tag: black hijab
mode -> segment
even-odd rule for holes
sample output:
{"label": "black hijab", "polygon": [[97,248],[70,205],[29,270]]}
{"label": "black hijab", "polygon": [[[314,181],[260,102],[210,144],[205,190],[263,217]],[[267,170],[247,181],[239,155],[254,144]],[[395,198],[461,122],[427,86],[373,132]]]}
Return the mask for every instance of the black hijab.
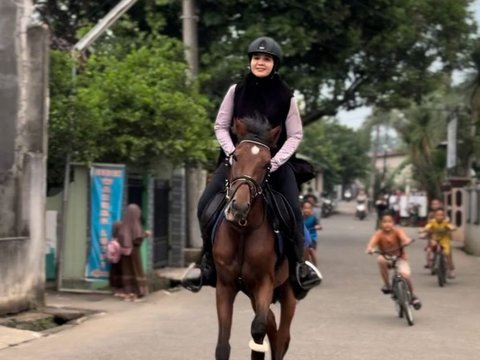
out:
{"label": "black hijab", "polygon": [[285,123],[290,107],[291,99],[293,96],[291,89],[282,81],[277,73],[264,78],[257,77],[250,72],[242,81],[238,83],[235,90],[233,116],[234,118],[248,116],[252,116],[256,113],[266,116],[272,127],[282,125],[282,132],[277,145],[279,149],[286,140],[286,134]]}

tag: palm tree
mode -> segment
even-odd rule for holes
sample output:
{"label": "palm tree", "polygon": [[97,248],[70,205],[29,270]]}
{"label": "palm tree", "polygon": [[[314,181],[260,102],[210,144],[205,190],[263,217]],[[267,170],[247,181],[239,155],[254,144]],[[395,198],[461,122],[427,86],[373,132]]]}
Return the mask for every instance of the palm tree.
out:
{"label": "palm tree", "polygon": [[440,194],[440,188],[444,175],[444,165],[442,153],[438,147],[445,136],[445,114],[441,111],[436,110],[431,104],[427,103],[423,105],[415,105],[404,112],[404,116],[399,116],[394,119],[392,124],[404,142],[408,157],[412,166],[412,173],[415,177],[414,180],[426,191],[429,198],[438,197]]}
{"label": "palm tree", "polygon": [[469,169],[476,168],[477,176],[480,176],[480,164],[478,164],[478,160],[480,157],[480,141],[476,130],[480,122],[480,41],[471,55],[471,64],[473,69],[467,76],[468,80],[465,82],[464,91],[468,97],[467,104],[470,116],[470,132],[469,130],[470,139],[469,144],[472,144],[471,154],[468,159],[468,163],[467,168]]}

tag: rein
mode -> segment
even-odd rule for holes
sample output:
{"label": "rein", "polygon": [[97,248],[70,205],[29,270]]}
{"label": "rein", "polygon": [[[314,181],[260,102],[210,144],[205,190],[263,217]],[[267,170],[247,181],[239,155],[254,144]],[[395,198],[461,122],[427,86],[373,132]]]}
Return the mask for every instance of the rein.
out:
{"label": "rein", "polygon": [[[229,202],[231,200],[240,187],[240,186],[245,184],[248,185],[250,192],[250,199],[253,200],[259,195],[263,195],[263,187],[256,182],[253,178],[247,175],[242,175],[230,180],[232,182],[226,181],[226,198]],[[230,195],[231,187],[238,183],[239,183],[234,192]]]}

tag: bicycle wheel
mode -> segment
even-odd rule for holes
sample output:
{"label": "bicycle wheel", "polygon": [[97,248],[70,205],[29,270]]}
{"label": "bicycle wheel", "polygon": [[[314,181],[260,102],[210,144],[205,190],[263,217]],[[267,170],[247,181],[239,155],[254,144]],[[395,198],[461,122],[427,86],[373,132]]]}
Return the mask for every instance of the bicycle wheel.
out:
{"label": "bicycle wheel", "polygon": [[402,296],[398,298],[403,300],[399,303],[400,308],[401,308],[407,322],[410,327],[414,324],[414,319],[412,307],[410,303],[411,301],[411,295],[407,285],[406,281],[402,279],[399,283],[399,290],[402,294]]}
{"label": "bicycle wheel", "polygon": [[397,280],[393,288],[394,290],[394,296],[393,300],[395,301],[396,312],[397,312],[399,318],[402,318],[404,315],[404,310],[402,305],[404,301],[405,293],[401,284],[403,282],[399,280]]}
{"label": "bicycle wheel", "polygon": [[436,270],[438,282],[439,286],[442,287],[445,285],[446,281],[446,266],[444,256],[443,256],[439,254],[438,253],[436,261],[437,260]]}
{"label": "bicycle wheel", "polygon": [[437,262],[438,254],[435,252],[434,251],[432,262],[431,270],[430,272],[432,276],[435,275],[436,275],[437,267]]}

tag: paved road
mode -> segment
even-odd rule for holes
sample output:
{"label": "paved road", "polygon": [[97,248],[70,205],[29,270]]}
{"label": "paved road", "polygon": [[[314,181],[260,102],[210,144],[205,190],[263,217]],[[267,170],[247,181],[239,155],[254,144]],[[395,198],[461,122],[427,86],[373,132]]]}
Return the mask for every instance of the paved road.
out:
{"label": "paved road", "polygon": [[[380,282],[374,258],[364,255],[365,244],[373,228],[373,220],[355,221],[351,215],[339,214],[323,221],[324,229],[320,234],[319,257],[325,280],[321,288],[315,289],[298,306],[292,330],[292,340],[287,359],[372,360],[391,358],[397,360],[445,360],[449,359],[472,360],[480,358],[480,259],[465,255],[458,246],[454,251],[457,268],[457,279],[449,283],[446,288],[439,288],[434,279],[423,270],[423,243],[414,243],[409,252],[415,287],[425,306],[415,314],[417,323],[412,327],[408,327],[405,320],[396,318],[392,301],[380,293]],[[71,360],[147,359],[194,360],[213,359],[217,329],[213,289],[206,289],[195,295],[183,290],[170,293],[158,292],[150,296],[146,302],[124,304],[82,324],[50,336],[0,351],[0,359]],[[232,360],[249,359],[248,343],[250,323],[254,316],[244,295],[239,295],[236,303],[232,336]]]}

